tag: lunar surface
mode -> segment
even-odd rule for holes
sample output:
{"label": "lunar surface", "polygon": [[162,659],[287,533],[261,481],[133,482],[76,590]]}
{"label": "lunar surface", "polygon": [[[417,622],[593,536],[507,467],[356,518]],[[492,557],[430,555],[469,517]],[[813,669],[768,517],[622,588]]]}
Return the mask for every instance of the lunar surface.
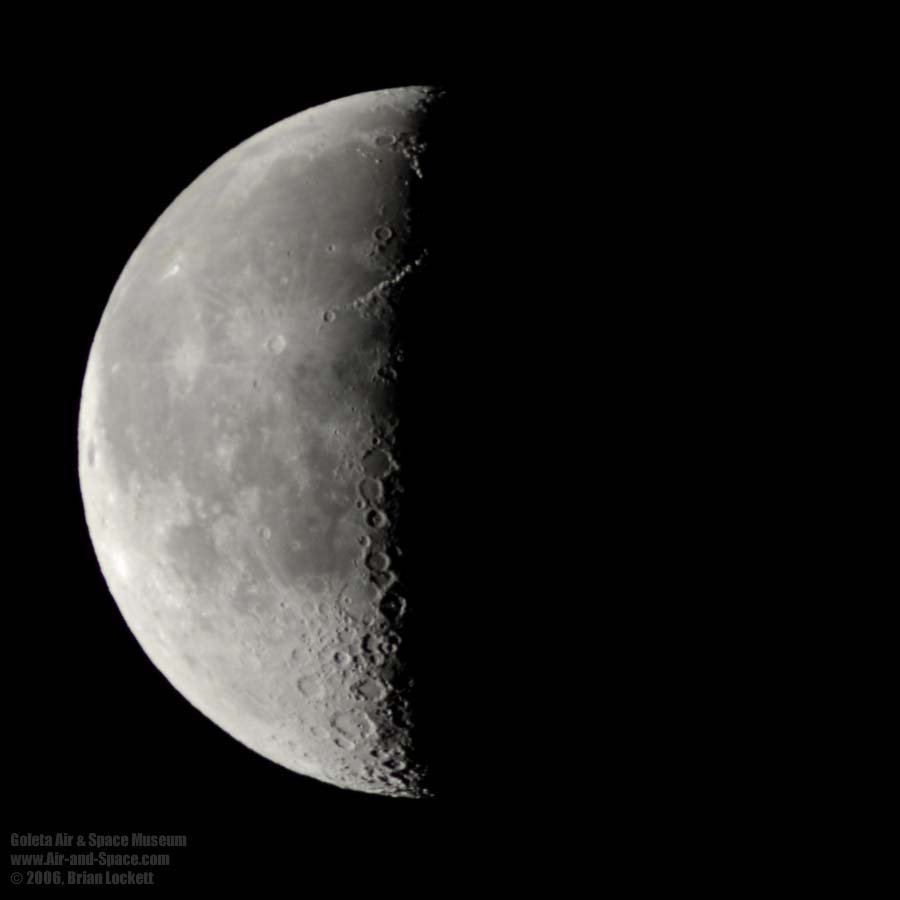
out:
{"label": "lunar surface", "polygon": [[154,664],[187,700],[242,744],[289,769],[345,788],[397,796],[428,796],[428,769],[415,750],[415,716],[403,659],[405,616],[416,599],[405,591],[403,543],[397,535],[404,490],[402,424],[398,413],[405,347],[397,324],[405,304],[413,303],[429,247],[416,237],[416,192],[427,176],[423,126],[442,104],[439,90],[406,87],[344,98],[281,121],[234,148],[198,177],[159,218],[128,261],[102,316],[87,363],[79,417],[79,476],[88,527],[104,577],[130,629]]}

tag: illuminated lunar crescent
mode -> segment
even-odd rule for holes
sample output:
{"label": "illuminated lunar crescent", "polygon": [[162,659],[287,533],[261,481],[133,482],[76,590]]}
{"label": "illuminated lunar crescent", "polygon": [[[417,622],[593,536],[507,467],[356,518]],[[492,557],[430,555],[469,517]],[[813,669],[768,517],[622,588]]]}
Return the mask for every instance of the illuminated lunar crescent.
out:
{"label": "illuminated lunar crescent", "polygon": [[423,180],[421,126],[440,104],[440,91],[406,87],[348,97],[285,119],[237,146],[200,175],[165,211],[132,255],[114,289],[95,336],[84,380],[79,421],[79,475],[89,531],[106,581],[127,623],[154,664],[189,702],[248,748],[296,772],[356,790],[400,796],[427,795],[426,769],[415,753],[407,680],[401,665],[406,598],[397,521],[402,512],[403,462],[396,394],[403,379],[403,347],[397,323],[404,304],[415,298],[417,274],[428,252],[415,235],[415,192]]}

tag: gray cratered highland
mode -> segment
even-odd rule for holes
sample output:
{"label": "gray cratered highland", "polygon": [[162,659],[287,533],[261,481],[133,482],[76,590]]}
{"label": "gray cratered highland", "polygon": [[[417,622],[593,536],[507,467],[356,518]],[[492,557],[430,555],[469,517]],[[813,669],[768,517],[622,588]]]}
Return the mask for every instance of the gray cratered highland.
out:
{"label": "gray cratered highland", "polygon": [[79,474],[87,522],[103,574],[124,618],[150,659],[187,700],[245,746],[296,772],[347,788],[397,796],[427,796],[426,770],[416,754],[414,722],[402,660],[404,631],[403,550],[395,525],[402,509],[402,448],[398,447],[398,391],[404,351],[396,325],[399,309],[412,295],[428,248],[416,240],[410,195],[423,178],[421,129],[441,97],[430,88],[406,88],[356,95],[305,111],[266,129],[229,152],[196,179],[159,218],[133,254],[114,288],[93,342],[83,386],[79,423]]}

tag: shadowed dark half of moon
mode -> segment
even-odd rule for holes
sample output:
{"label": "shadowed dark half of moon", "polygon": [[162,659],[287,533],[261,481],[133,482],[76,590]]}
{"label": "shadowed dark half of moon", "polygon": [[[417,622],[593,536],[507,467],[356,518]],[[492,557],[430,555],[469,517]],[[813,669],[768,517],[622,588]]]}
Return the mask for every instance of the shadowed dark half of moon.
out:
{"label": "shadowed dark half of moon", "polygon": [[467,670],[467,645],[476,646],[481,593],[468,549],[483,528],[470,486],[487,403],[472,372],[482,305],[505,301],[483,296],[474,244],[466,254],[466,235],[484,231],[477,202],[460,198],[473,160],[459,107],[439,88],[403,88],[348,97],[284,120],[234,148],[199,177],[162,214],[123,269],[97,331],[85,376],[79,422],[79,471],[88,526],[107,583],[133,633],[156,666],[191,703],[243,744],[293,771],[352,789],[395,796],[438,796],[467,767],[467,747],[496,740],[473,713],[480,675]]}

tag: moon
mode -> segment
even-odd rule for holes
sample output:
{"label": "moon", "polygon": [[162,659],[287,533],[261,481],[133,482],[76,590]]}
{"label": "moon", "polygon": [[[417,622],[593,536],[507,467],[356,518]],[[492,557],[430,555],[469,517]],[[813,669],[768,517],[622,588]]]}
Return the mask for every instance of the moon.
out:
{"label": "moon", "polygon": [[424,129],[442,103],[439,89],[412,87],[356,95],[310,109],[267,128],[221,157],[178,196],[148,232],[122,271],[99,323],[85,371],[78,422],[78,469],[86,520],[102,573],[125,621],[152,662],[189,702],[244,746],[295,772],[344,788],[399,797],[429,796],[428,766],[415,746],[415,717],[404,658],[405,621],[414,598],[406,595],[400,521],[403,512],[404,466],[400,405],[405,347],[400,321],[403,308],[415,301],[429,249],[417,233],[417,198],[428,176]]}

